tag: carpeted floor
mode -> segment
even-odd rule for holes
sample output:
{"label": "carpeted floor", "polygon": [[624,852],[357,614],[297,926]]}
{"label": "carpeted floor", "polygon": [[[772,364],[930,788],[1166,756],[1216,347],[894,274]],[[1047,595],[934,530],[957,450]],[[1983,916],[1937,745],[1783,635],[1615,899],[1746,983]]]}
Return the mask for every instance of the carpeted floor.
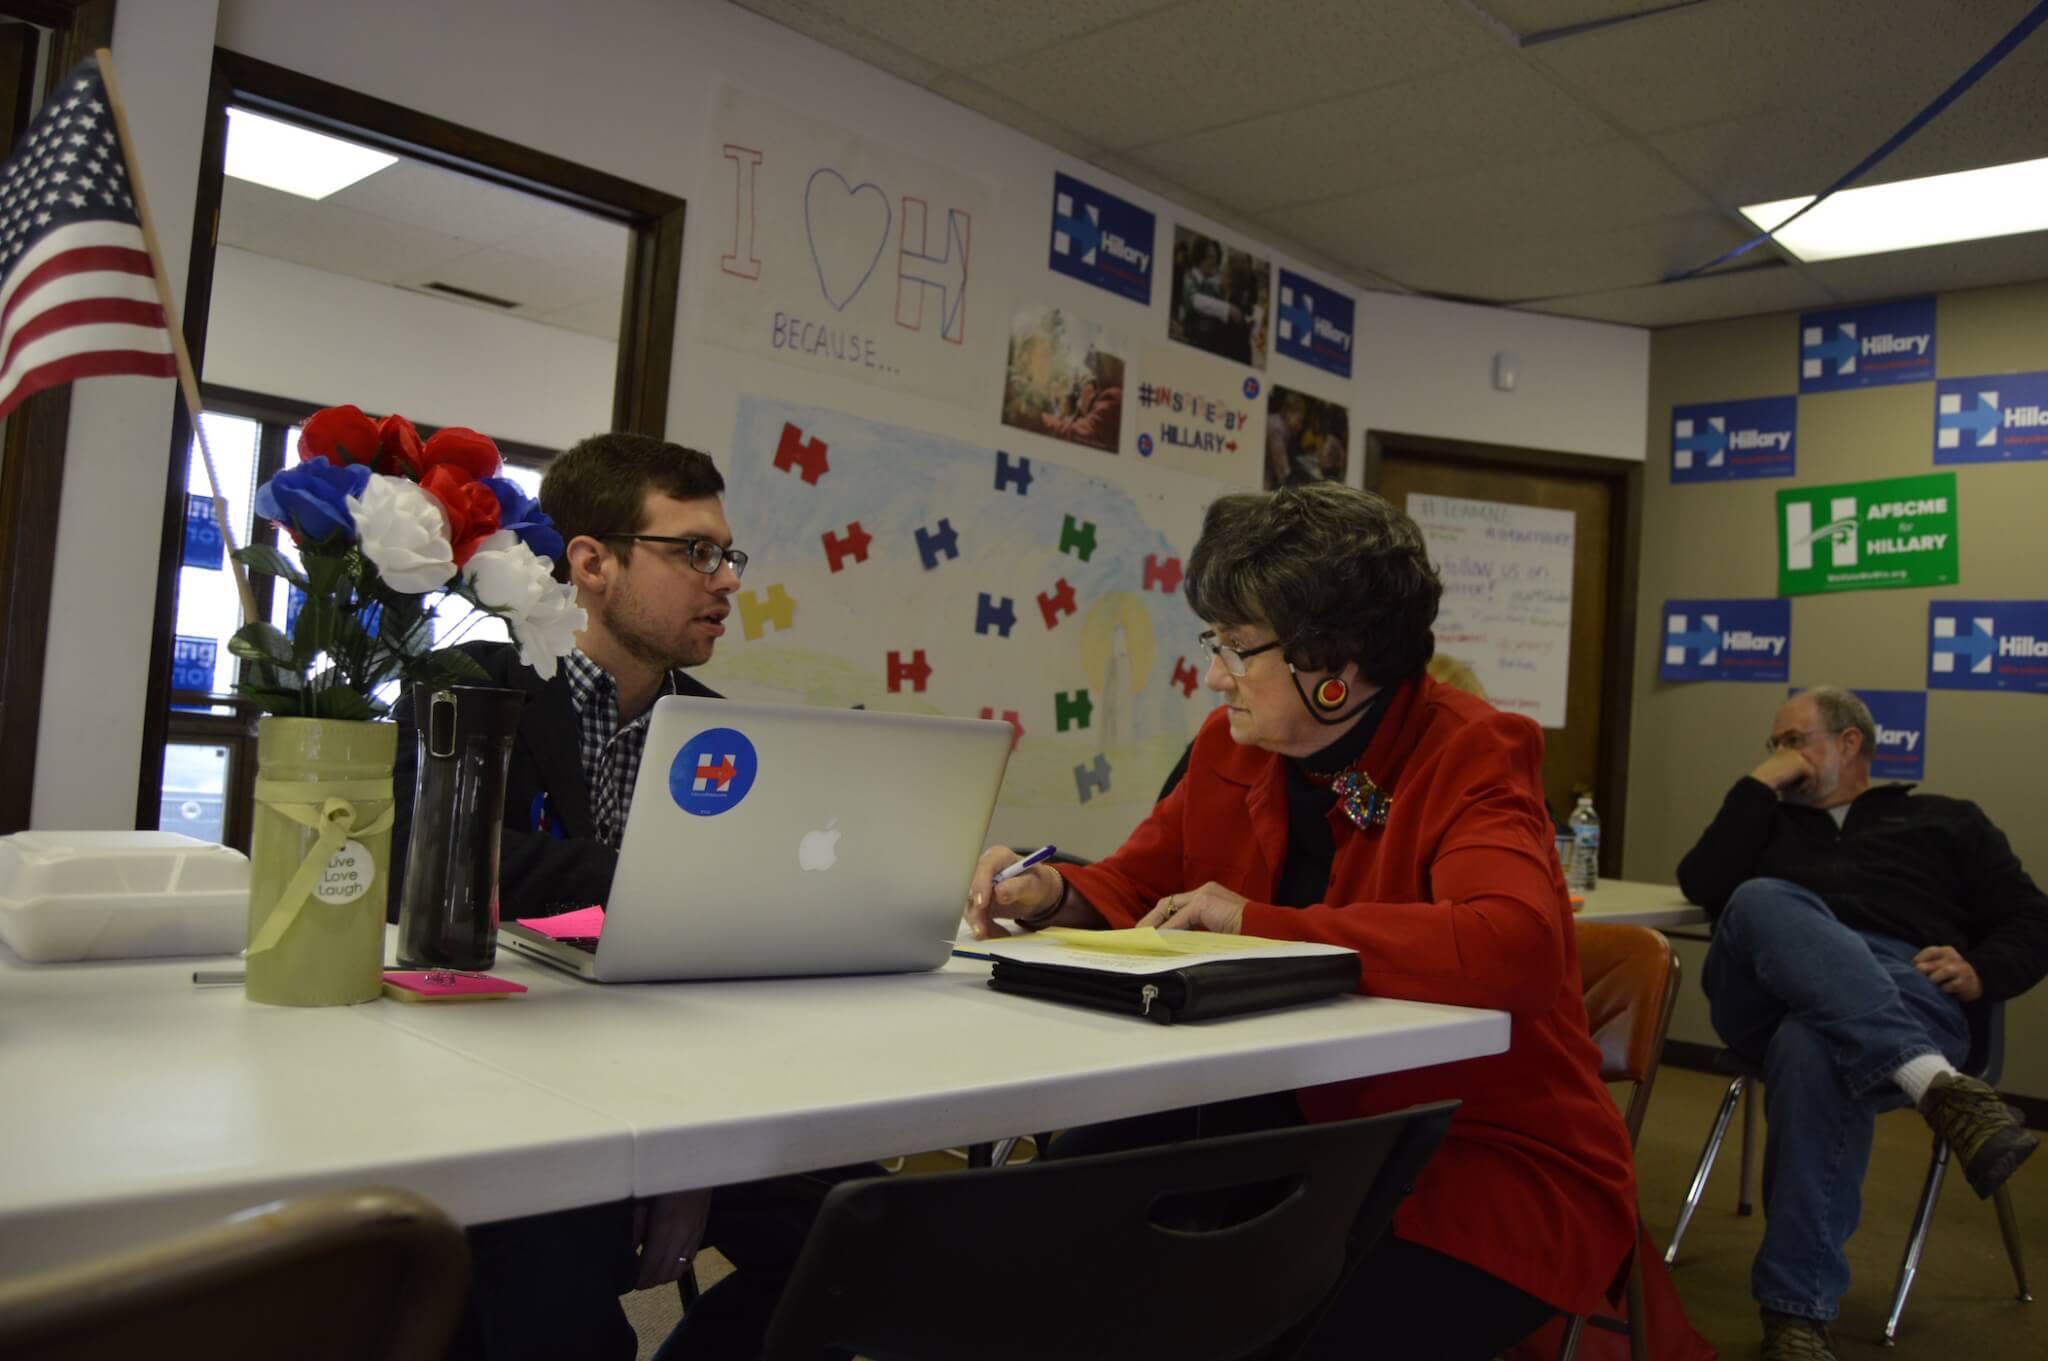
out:
{"label": "carpeted floor", "polygon": [[[1928,1358],[1932,1361],[2039,1361],[2048,1355],[2048,1303],[2017,1303],[1994,1209],[1973,1195],[1958,1171],[1951,1170],[1894,1351],[1881,1347],[1882,1326],[1929,1157],[1930,1137],[1916,1114],[1903,1110],[1880,1120],[1870,1176],[1866,1180],[1863,1227],[1849,1245],[1854,1281],[1835,1332],[1841,1361]],[[1748,1267],[1763,1230],[1762,1212],[1745,1219],[1734,1214],[1739,1164],[1739,1115],[1688,1234],[1673,1276],[1693,1323],[1732,1361],[1749,1361],[1758,1355],[1759,1328],[1748,1290]],[[1668,1068],[1660,1077],[1638,1150],[1642,1208],[1653,1239],[1662,1245],[1668,1236],[1725,1083],[1710,1074]],[[2011,1182],[2024,1245],[2036,1282],[2048,1284],[2048,1152],[2031,1160]],[[628,1297],[626,1303],[642,1339],[644,1361],[680,1316],[673,1287]],[[707,1253],[699,1277],[707,1286],[726,1268]],[[920,1169],[946,1165],[940,1157],[911,1160]]]}

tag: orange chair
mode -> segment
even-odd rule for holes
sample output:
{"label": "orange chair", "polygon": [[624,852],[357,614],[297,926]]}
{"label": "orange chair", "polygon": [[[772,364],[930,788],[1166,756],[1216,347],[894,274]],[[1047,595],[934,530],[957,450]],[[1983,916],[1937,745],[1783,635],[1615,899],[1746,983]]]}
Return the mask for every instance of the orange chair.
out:
{"label": "orange chair", "polygon": [[[1633,1148],[1638,1138],[1653,1088],[1680,979],[1680,965],[1664,935],[1650,928],[1622,923],[1577,922],[1575,927],[1590,1034],[1602,1053],[1602,1080],[1634,1086],[1624,1120]],[[1648,1361],[1648,1344],[1640,1264],[1632,1250],[1628,1267],[1627,1294],[1628,1322],[1604,1317],[1572,1317],[1566,1327],[1559,1361],[1573,1361],[1585,1323],[1628,1333],[1633,1361]]]}
{"label": "orange chair", "polygon": [[89,1357],[146,1356],[174,1361],[221,1357],[313,1361],[439,1361],[457,1324],[467,1288],[469,1259],[462,1231],[436,1207],[405,1191],[370,1189],[327,1193],[263,1207],[177,1237],[70,1266],[0,1283],[0,1356],[17,1361],[86,1361]]}

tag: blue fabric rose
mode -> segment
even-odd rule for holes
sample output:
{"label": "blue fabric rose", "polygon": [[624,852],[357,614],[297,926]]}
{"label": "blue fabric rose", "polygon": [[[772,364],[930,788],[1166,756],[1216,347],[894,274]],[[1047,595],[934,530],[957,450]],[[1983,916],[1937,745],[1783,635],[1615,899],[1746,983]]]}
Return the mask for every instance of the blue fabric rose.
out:
{"label": "blue fabric rose", "polygon": [[513,532],[535,555],[560,563],[565,553],[564,540],[535,500],[514,481],[500,476],[482,479],[497,498],[500,506],[499,529]]}
{"label": "blue fabric rose", "polygon": [[361,495],[372,474],[369,467],[360,465],[340,467],[321,459],[307,460],[279,472],[258,490],[254,505],[258,514],[286,525],[302,542],[319,543],[338,535],[346,539],[355,537],[354,522],[345,498]]}

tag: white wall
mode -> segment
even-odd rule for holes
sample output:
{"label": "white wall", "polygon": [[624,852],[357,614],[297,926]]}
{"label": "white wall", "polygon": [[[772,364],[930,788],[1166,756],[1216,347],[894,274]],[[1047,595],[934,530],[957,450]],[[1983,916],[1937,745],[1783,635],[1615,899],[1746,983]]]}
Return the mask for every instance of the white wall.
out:
{"label": "white wall", "polygon": [[498,437],[558,450],[609,426],[617,345],[597,338],[222,246],[217,253],[205,372],[208,381],[267,395],[323,403],[345,399],[373,413],[400,412],[423,424],[472,426]]}
{"label": "white wall", "polygon": [[[1051,175],[1058,168],[1082,174],[1158,212],[1163,242],[1177,219],[1214,230],[1211,224],[959,107],[718,0],[595,0],[573,7],[542,0],[355,0],[219,0],[219,45],[483,130],[697,202],[705,196],[706,135],[719,83],[729,81],[994,185],[998,220],[975,234],[979,315],[1004,318],[1019,304],[1067,302],[1108,314],[1108,295],[1049,273],[1045,265]],[[1353,425],[1639,460],[1646,417],[1647,334],[1642,331],[1368,294],[1360,298],[1358,376],[1347,386],[1276,359],[1272,376],[1351,405]],[[791,368],[695,342],[699,280],[719,229],[692,210],[687,239],[668,433],[723,455],[740,392],[793,398],[992,446],[1002,438],[995,418],[1006,326],[988,327],[988,393],[974,408],[891,393],[843,379],[807,378]],[[81,551],[63,558],[75,592],[133,597],[91,623],[62,611],[52,638],[49,696],[62,696],[83,665],[106,669],[127,704],[105,741],[44,761],[38,777],[38,823],[116,826],[128,816],[149,628],[147,597],[129,584],[149,579],[157,546],[153,530],[116,574]],[[148,57],[163,92],[159,116],[182,137],[145,139],[149,181],[189,213],[206,73],[203,50],[214,5],[196,0],[125,7],[124,24],[176,29],[168,62],[147,42],[133,42],[128,67]],[[162,487],[164,411],[124,410],[112,423],[158,467],[148,491]],[[1505,348],[1521,355],[1522,387],[1513,397],[1491,391],[1492,353]],[[45,726],[90,732],[89,706],[46,698]],[[1149,346],[1165,343],[1165,270],[1141,338]],[[105,384],[80,389],[79,409],[113,402]]]}

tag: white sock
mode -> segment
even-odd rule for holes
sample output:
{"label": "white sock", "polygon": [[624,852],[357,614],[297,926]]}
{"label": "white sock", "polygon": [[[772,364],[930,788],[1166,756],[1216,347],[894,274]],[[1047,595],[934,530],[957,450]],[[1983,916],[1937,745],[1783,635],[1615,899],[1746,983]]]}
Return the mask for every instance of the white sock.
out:
{"label": "white sock", "polygon": [[1955,1075],[1958,1070],[1939,1054],[1927,1054],[1910,1060],[1892,1074],[1893,1079],[1907,1094],[1912,1102],[1917,1106],[1936,1077],[1944,1074]]}

